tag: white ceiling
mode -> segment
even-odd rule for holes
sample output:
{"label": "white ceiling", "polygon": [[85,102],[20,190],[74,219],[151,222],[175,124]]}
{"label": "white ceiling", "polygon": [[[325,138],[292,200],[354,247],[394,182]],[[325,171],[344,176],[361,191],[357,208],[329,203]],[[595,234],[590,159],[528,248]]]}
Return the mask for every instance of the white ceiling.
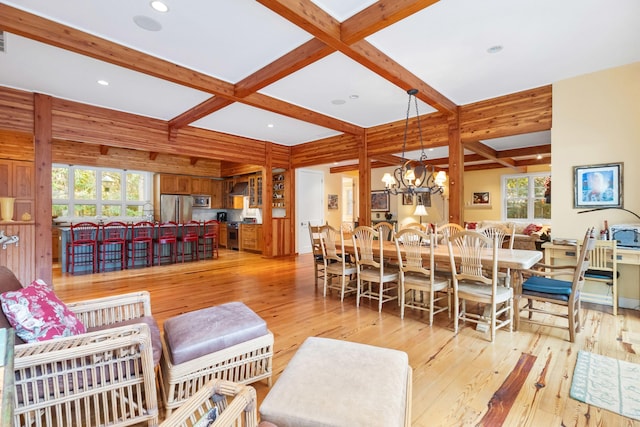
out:
{"label": "white ceiling", "polygon": [[[461,105],[545,85],[574,76],[640,61],[640,0],[443,0],[365,39],[456,104]],[[165,0],[170,10],[162,14],[152,9],[148,0],[112,0],[106,1],[68,0],[26,0],[0,2],[61,23],[234,84],[314,37],[253,0]],[[170,121],[213,95],[68,52],[5,32],[6,52],[0,54],[0,85],[48,94],[63,98]],[[334,53],[260,90],[261,93],[365,128],[405,118],[407,106],[407,93],[341,53]],[[335,135],[340,132],[239,103],[235,103],[190,125],[290,146]],[[370,0],[310,0],[341,22],[375,2]],[[532,135],[533,141],[522,142],[527,138],[503,139],[485,143],[498,149],[551,143],[548,131]],[[161,24],[161,31],[147,31],[134,23],[135,16]],[[429,105],[419,102],[420,114],[436,111]],[[496,45],[504,46],[500,53],[490,54],[486,49]],[[99,79],[108,80],[109,87],[97,85]],[[429,157],[447,156],[443,153],[428,153]]]}

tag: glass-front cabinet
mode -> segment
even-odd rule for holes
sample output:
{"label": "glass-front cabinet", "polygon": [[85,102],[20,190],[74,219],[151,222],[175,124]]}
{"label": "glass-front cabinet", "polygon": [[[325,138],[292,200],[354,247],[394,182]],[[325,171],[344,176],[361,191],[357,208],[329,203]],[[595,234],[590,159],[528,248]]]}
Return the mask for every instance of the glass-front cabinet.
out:
{"label": "glass-front cabinet", "polygon": [[272,176],[272,208],[286,208],[286,199],[285,195],[286,183],[286,176],[284,172],[274,172]]}
{"label": "glass-front cabinet", "polygon": [[262,174],[259,173],[249,176],[249,208],[261,208],[263,203],[262,198],[262,189],[263,181]]}

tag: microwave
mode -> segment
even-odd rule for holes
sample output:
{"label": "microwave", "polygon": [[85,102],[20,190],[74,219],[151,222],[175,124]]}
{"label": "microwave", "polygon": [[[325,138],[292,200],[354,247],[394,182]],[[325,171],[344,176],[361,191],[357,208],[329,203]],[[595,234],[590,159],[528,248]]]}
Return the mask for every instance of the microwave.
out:
{"label": "microwave", "polygon": [[618,247],[636,249],[640,249],[640,224],[621,224],[617,225],[612,225],[610,228],[611,235],[611,239],[616,240]]}
{"label": "microwave", "polygon": [[204,196],[192,196],[193,198],[193,207],[208,208],[212,207],[211,206],[211,198],[210,196],[206,196],[202,195]]}

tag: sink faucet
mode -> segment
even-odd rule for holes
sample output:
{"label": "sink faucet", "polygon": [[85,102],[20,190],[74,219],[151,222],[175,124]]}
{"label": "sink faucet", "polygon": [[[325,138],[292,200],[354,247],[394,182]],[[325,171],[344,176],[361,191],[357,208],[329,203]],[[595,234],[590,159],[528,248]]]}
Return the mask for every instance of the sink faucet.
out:
{"label": "sink faucet", "polygon": [[2,249],[7,249],[7,245],[14,244],[18,246],[19,239],[19,235],[8,236],[6,235],[4,230],[0,230],[0,244],[2,245]]}

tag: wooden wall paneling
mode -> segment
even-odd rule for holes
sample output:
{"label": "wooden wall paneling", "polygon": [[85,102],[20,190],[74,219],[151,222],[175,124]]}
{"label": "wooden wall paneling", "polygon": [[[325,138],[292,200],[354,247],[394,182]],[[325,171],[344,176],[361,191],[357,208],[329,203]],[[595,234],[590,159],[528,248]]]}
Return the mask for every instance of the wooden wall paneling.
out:
{"label": "wooden wall paneling", "polygon": [[223,161],[246,163],[249,158],[252,164],[265,165],[265,142],[248,138],[244,138],[222,133],[191,127],[187,127],[178,132],[176,145],[180,148],[181,154],[210,158],[214,158]]}
{"label": "wooden wall paneling", "polygon": [[171,144],[167,141],[167,126],[165,121],[154,119],[66,100],[53,98],[52,125],[52,137],[58,139],[82,142],[113,147],[128,148],[149,151],[156,151],[173,154],[190,155],[178,146]]}
{"label": "wooden wall paneling", "polygon": [[33,140],[33,136],[31,132],[27,133],[18,131],[4,130],[0,130],[0,158],[6,159],[17,160],[33,161],[34,155]]}
{"label": "wooden wall paneling", "polygon": [[293,254],[293,249],[291,235],[293,222],[289,216],[284,218],[272,218],[271,222],[273,231],[272,248],[271,255],[275,257],[280,256],[285,256]]}
{"label": "wooden wall paneling", "polygon": [[460,107],[460,130],[462,143],[492,138],[542,131],[551,129],[552,121],[552,85],[541,87],[479,102],[465,105]]}
{"label": "wooden wall paneling", "polygon": [[263,248],[263,254],[267,256],[273,255],[275,251],[275,241],[280,237],[275,234],[279,231],[273,228],[271,204],[273,195],[272,181],[273,179],[272,169],[273,153],[273,144],[269,142],[265,144],[265,166],[262,170],[262,204],[263,240],[262,244]]}
{"label": "wooden wall paneling", "polygon": [[[0,265],[3,265],[12,270],[23,286],[28,286],[34,279],[41,278],[51,284],[51,276],[40,276],[36,271],[34,259],[35,241],[35,226],[33,222],[29,223],[16,222],[10,223],[4,222],[0,222],[0,230],[4,230],[7,236],[19,235],[19,240],[18,245],[12,244],[3,249],[0,244]],[[51,245],[51,235],[46,238]]]}
{"label": "wooden wall paneling", "polygon": [[277,168],[290,169],[290,165],[291,147],[278,144],[272,143],[272,153],[271,151],[272,160],[271,164],[272,168]]}
{"label": "wooden wall paneling", "polygon": [[345,134],[313,142],[297,145],[291,147],[291,168],[298,168],[323,164],[327,164],[339,161],[353,160],[358,158],[359,148],[359,137]]}
{"label": "wooden wall paneling", "polygon": [[191,165],[189,157],[169,154],[157,154],[154,160],[150,160],[150,152],[120,148],[110,148],[108,155],[100,155],[100,145],[60,140],[54,140],[52,157],[54,163],[74,164],[79,165],[116,168],[174,174],[186,174],[197,176],[220,177],[220,161],[211,159],[201,159],[195,165]]}
{"label": "wooden wall paneling", "polygon": [[359,208],[358,217],[358,221],[360,225],[367,225],[371,223],[371,199],[370,195],[371,187],[371,166],[367,155],[368,149],[368,138],[366,134],[361,139],[359,157],[358,182],[359,186],[358,191]]}
{"label": "wooden wall paneling", "polygon": [[221,177],[227,177],[243,175],[251,174],[262,171],[262,166],[253,164],[234,163],[228,162],[221,162]]}
{"label": "wooden wall paneling", "polygon": [[8,88],[4,87],[0,87],[0,128],[3,129],[25,132],[31,135],[33,131],[34,114],[33,111],[33,93]]}

